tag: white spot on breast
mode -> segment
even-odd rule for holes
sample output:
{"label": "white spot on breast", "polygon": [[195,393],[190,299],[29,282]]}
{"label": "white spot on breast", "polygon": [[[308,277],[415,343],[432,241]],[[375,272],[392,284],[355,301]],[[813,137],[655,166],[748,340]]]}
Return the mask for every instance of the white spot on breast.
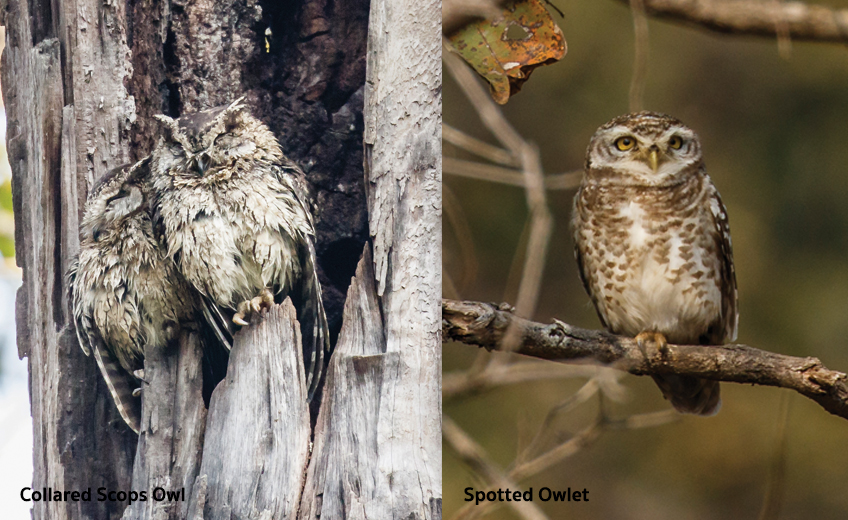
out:
{"label": "white spot on breast", "polygon": [[[608,308],[609,320],[615,329],[625,334],[634,335],[646,330],[657,330],[673,337],[686,331],[705,331],[720,307],[721,294],[715,284],[709,283],[705,263],[707,252],[699,240],[687,240],[686,225],[692,223],[693,219],[684,220],[682,225],[662,233],[654,230],[664,223],[648,213],[634,200],[619,209],[619,216],[626,217],[632,221],[628,228],[628,250],[626,254],[630,259],[627,275],[618,298],[622,305]],[[667,247],[667,257],[661,257],[659,248]],[[698,278],[691,276],[700,271],[704,273]],[[687,245],[687,252],[681,251]],[[690,341],[698,340],[696,335]]]}
{"label": "white spot on breast", "polygon": [[645,229],[644,220],[645,212],[637,202],[632,201],[627,205],[622,206],[620,212],[620,216],[628,218],[632,221],[629,232],[630,247],[637,250],[644,247],[649,237],[649,233]]}

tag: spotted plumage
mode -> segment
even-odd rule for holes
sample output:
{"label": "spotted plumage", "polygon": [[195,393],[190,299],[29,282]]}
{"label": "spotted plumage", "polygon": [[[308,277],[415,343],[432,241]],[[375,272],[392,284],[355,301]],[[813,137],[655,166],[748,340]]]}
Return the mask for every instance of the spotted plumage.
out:
{"label": "spotted plumage", "polygon": [[222,342],[230,342],[235,323],[245,325],[250,315],[287,296],[292,296],[301,325],[310,399],[319,383],[325,352],[329,352],[329,337],[316,268],[313,221],[302,171],[283,155],[279,143],[268,127],[252,115],[239,100],[229,105],[173,119],[159,115],[165,130],[151,157],[151,167],[157,202],[157,209],[169,255],[185,277],[203,296],[203,311],[208,323],[216,329]]}
{"label": "spotted plumage", "polygon": [[140,386],[139,370],[143,370],[144,345],[163,346],[174,336],[180,324],[190,319],[194,311],[194,304],[189,288],[166,255],[153,228],[148,202],[148,160],[118,168],[103,176],[92,188],[86,202],[81,226],[79,256],[72,261],[69,273],[70,301],[80,345],[87,355],[93,353],[122,418],[135,432],[139,432],[140,404],[137,390]]}
{"label": "spotted plumage", "polygon": [[[584,178],[574,201],[573,229],[580,275],[604,326],[611,332],[643,339],[646,333],[660,333],[660,340],[678,344],[716,345],[735,340],[738,318],[736,284],[727,214],[718,192],[706,172],[697,135],[675,118],[650,112],[641,112],[616,118],[599,128],[592,138],[587,153]],[[715,414],[720,406],[719,382],[684,376],[665,375],[654,378],[664,395],[678,411],[703,415]]]}

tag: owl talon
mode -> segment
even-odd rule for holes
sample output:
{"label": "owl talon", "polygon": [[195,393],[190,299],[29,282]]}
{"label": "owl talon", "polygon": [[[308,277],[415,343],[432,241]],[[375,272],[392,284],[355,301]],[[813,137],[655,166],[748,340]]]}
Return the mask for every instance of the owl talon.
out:
{"label": "owl talon", "polygon": [[270,309],[275,304],[273,295],[269,289],[266,288],[261,291],[259,295],[250,300],[250,307],[254,313],[259,313],[264,310]]}
{"label": "owl talon", "polygon": [[140,388],[135,388],[132,392],[132,396],[134,397],[138,397],[141,395],[142,391],[143,390],[139,387]]}
{"label": "owl talon", "polygon": [[651,347],[656,348],[663,357],[667,351],[667,341],[664,335],[658,332],[650,332],[646,331],[637,335],[635,339],[642,354],[646,360],[650,361],[650,357],[648,353],[648,348]]}
{"label": "owl talon", "polygon": [[268,288],[264,288],[257,296],[249,300],[242,301],[238,306],[237,312],[233,318],[233,322],[239,325],[244,326],[248,325],[251,317],[255,314],[259,314],[264,310],[269,309],[275,304],[273,294]]}
{"label": "owl talon", "polygon": [[143,380],[144,378],[144,369],[138,369],[134,371],[133,372],[133,376],[139,380]]}

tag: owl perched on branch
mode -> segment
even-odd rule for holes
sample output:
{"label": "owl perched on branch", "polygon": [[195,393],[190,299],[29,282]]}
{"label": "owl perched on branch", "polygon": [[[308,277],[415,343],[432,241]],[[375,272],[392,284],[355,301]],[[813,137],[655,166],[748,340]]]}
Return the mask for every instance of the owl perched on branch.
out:
{"label": "owl perched on branch", "polygon": [[92,351],[122,418],[138,434],[140,420],[140,402],[139,398],[145,344],[162,347],[172,339],[182,323],[191,320],[195,307],[190,289],[166,255],[153,226],[148,204],[146,180],[149,164],[146,159],[138,163],[117,168],[102,177],[92,188],[86,202],[80,233],[80,253],[72,262],[68,274],[72,312],[80,345],[88,356]]}
{"label": "owl perched on branch", "polygon": [[[662,350],[666,341],[676,344],[718,345],[735,340],[738,320],[736,284],[727,214],[718,192],[706,172],[697,135],[682,123],[671,117],[650,112],[642,112],[619,117],[600,127],[593,136],[588,148],[584,176],[574,204],[573,229],[580,275],[602,322],[611,333],[636,337],[642,347],[648,342],[655,342]],[[718,382],[686,376],[662,375],[653,377],[667,400],[680,412],[707,415],[717,414],[721,402]]]}
{"label": "owl perched on branch", "polygon": [[280,145],[268,127],[250,114],[239,99],[232,104],[172,119],[158,115],[165,132],[151,155],[151,169],[156,196],[157,218],[161,223],[168,252],[188,282],[203,295],[203,312],[209,324],[215,328],[222,342],[232,341],[233,324],[246,325],[253,314],[290,295],[295,305],[301,326],[310,400],[319,382],[325,355],[329,350],[329,337],[316,266],[313,223],[302,171],[282,154]]}

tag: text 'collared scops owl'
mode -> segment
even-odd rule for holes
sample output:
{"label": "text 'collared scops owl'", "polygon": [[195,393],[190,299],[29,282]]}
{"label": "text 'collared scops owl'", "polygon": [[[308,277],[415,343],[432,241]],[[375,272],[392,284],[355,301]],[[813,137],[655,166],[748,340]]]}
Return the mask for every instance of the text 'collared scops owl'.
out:
{"label": "text 'collared scops owl'", "polygon": [[87,355],[93,352],[100,370],[123,419],[135,432],[139,432],[140,412],[139,395],[145,345],[163,347],[170,341],[181,324],[191,319],[195,307],[189,286],[185,283],[166,254],[153,227],[148,204],[148,160],[118,168],[102,177],[91,189],[85,207],[80,233],[80,250],[69,271],[70,300],[79,343]]}
{"label": "text 'collared scops owl'", "polygon": [[[598,129],[589,144],[583,181],[574,200],[573,229],[580,275],[604,326],[612,333],[636,337],[642,343],[652,338],[660,343],[716,345],[735,340],[738,320],[736,283],[727,215],[719,194],[706,172],[697,135],[677,119],[650,112],[641,112],[616,118]],[[718,382],[685,376],[665,375],[653,377],[666,397],[679,412],[707,415],[716,414],[721,404]]]}
{"label": "text 'collared scops owl'", "polygon": [[223,341],[231,339],[233,322],[243,326],[250,315],[288,295],[292,297],[301,326],[310,399],[319,383],[325,352],[329,352],[329,337],[316,268],[313,221],[302,171],[282,154],[280,145],[268,127],[252,115],[239,100],[229,105],[173,119],[166,116],[157,116],[163,122],[164,132],[151,157],[151,168],[156,199],[157,219],[161,221],[168,252],[187,281],[203,295],[203,311],[210,325],[216,327]]}

